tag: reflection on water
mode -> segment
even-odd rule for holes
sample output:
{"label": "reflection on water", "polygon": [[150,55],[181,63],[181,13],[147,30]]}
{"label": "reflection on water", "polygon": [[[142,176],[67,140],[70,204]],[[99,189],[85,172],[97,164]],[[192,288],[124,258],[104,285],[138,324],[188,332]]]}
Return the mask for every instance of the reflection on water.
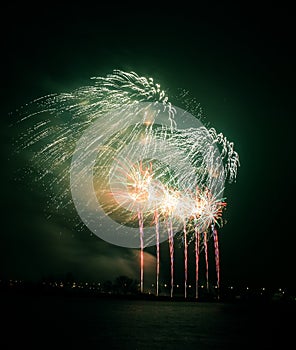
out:
{"label": "reflection on water", "polygon": [[16,346],[35,346],[40,348],[51,345],[55,348],[60,346],[85,349],[90,346],[97,349],[223,349],[271,349],[282,348],[292,340],[293,332],[293,322],[288,320],[295,315],[295,305],[279,304],[236,304],[157,301],[92,299],[80,298],[67,298],[50,296],[34,297],[23,296],[1,297],[2,321],[6,322],[2,328],[2,340],[9,343],[11,347]]}

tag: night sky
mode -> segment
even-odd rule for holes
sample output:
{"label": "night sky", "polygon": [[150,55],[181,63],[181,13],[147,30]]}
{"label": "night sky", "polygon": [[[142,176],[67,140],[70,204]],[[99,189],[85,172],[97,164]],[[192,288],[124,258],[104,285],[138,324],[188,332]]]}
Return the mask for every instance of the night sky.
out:
{"label": "night sky", "polygon": [[[205,9],[198,6],[196,11],[189,7],[160,9],[150,5],[146,10],[120,5],[120,7],[64,6],[43,5],[38,8],[12,4],[3,9],[1,31],[2,72],[1,125],[2,188],[1,197],[2,212],[0,277],[5,278],[38,280],[50,275],[59,276],[72,272],[77,279],[98,281],[124,275],[139,279],[138,251],[108,244],[85,229],[77,233],[61,211],[48,220],[43,208],[50,195],[24,175],[23,181],[15,180],[17,171],[26,166],[27,159],[12,154],[12,139],[18,131],[8,126],[18,118],[15,110],[33,99],[52,93],[68,91],[90,83],[89,78],[95,76],[105,76],[114,69],[133,71],[142,76],[153,77],[172,97],[179,88],[187,89],[203,107],[204,121],[233,141],[241,162],[236,183],[228,186],[226,192],[228,206],[225,216],[227,223],[220,231],[221,263],[221,283],[278,287],[296,287],[295,276],[294,181],[295,177],[294,118],[295,57],[292,53],[294,42],[292,31],[295,21],[290,8],[244,8],[216,7]],[[155,254],[152,248],[145,254],[146,278],[151,282],[154,277]],[[167,244],[163,245],[162,270],[163,280],[168,278],[169,268],[166,254]],[[177,252],[177,281],[183,282],[181,252]]]}

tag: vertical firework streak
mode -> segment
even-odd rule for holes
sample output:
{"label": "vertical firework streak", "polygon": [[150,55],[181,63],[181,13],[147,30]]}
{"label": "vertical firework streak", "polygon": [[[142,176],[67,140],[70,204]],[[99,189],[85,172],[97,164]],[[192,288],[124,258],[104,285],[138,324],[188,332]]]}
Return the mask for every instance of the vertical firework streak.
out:
{"label": "vertical firework streak", "polygon": [[209,290],[209,274],[208,257],[208,248],[207,237],[207,233],[208,232],[204,231],[203,236],[203,243],[204,249],[205,259],[206,281],[206,288],[208,292]]}
{"label": "vertical firework streak", "polygon": [[143,214],[141,210],[139,208],[138,210],[138,219],[139,223],[140,241],[140,290],[142,294],[144,290],[144,231]]}
{"label": "vertical firework streak", "polygon": [[156,236],[156,260],[157,258],[156,265],[156,296],[160,295],[159,294],[159,281],[160,263],[160,256],[159,237],[159,227],[158,216],[158,212],[156,209],[154,213],[154,217]]}
{"label": "vertical firework streak", "polygon": [[195,298],[198,299],[198,293],[199,275],[199,248],[200,244],[199,233],[197,225],[195,224],[194,230],[195,232],[195,265],[196,271],[195,269],[196,274],[195,279]]}
{"label": "vertical firework streak", "polygon": [[170,256],[170,266],[171,284],[170,296],[171,298],[173,297],[174,285],[174,235],[173,231],[172,218],[170,214],[167,221],[168,229],[169,248]]}
{"label": "vertical firework streak", "polygon": [[217,278],[217,290],[218,292],[217,297],[219,300],[220,294],[220,273],[220,262],[219,249],[218,236],[218,232],[213,223],[212,226],[212,230],[214,242],[215,257],[215,261]]}
{"label": "vertical firework streak", "polygon": [[188,252],[187,239],[187,235],[186,222],[185,220],[183,225],[184,243],[184,297],[186,300],[187,296],[187,287],[188,269]]}
{"label": "vertical firework streak", "polygon": [[[144,170],[142,161],[138,164],[133,164],[131,168],[132,172],[127,174],[128,182],[130,190],[129,195],[138,206],[137,210],[138,222],[139,226],[140,244],[140,292],[143,293],[144,291],[144,219],[143,208],[142,204],[149,198],[149,184],[151,180],[152,176],[152,164]],[[156,226],[159,224],[157,222]]]}

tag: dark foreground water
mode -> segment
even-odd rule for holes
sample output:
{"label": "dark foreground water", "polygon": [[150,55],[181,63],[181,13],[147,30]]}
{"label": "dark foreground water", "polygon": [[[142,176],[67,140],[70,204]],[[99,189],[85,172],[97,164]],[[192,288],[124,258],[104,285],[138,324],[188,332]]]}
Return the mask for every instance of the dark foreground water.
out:
{"label": "dark foreground water", "polygon": [[266,304],[186,302],[131,300],[121,300],[90,298],[81,298],[54,296],[21,296],[1,296],[1,333],[0,348],[5,349],[23,348],[30,349],[34,348],[93,349],[193,349],[201,350],[208,349],[286,349],[294,348],[295,318],[295,304],[288,304],[272,303]]}

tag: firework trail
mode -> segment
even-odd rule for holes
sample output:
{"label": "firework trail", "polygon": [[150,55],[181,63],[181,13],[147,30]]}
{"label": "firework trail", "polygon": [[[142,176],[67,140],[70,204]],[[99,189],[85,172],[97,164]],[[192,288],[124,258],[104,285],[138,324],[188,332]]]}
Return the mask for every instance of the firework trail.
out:
{"label": "firework trail", "polygon": [[215,258],[216,271],[217,277],[217,282],[218,296],[218,300],[219,298],[220,278],[220,262],[219,251],[218,236],[218,232],[215,228],[214,224],[211,225],[214,240]]}
{"label": "firework trail", "polygon": [[187,286],[188,268],[188,254],[187,239],[187,235],[186,222],[184,221],[183,231],[184,239],[184,294],[185,300],[187,297]]}
{"label": "firework trail", "polygon": [[206,288],[208,292],[209,290],[209,274],[208,257],[208,246],[207,233],[208,232],[204,231],[203,236],[203,244],[204,248],[205,264],[206,284]]}
{"label": "firework trail", "polygon": [[168,236],[169,244],[170,258],[171,276],[171,288],[170,295],[171,299],[173,297],[174,285],[174,235],[173,231],[172,222],[171,218],[169,218],[168,223]]}
{"label": "firework trail", "polygon": [[200,235],[196,225],[195,225],[194,229],[195,235],[195,269],[196,267],[195,274],[196,274],[195,279],[195,298],[198,299],[198,292],[199,274],[199,259],[200,241]]}
{"label": "firework trail", "polygon": [[[37,178],[51,196],[48,205],[59,211],[75,207],[80,219],[73,215],[78,230],[86,225],[92,233],[110,243],[131,248],[140,248],[141,288],[143,292],[144,247],[157,245],[157,295],[159,274],[159,244],[169,238],[171,262],[171,297],[173,292],[173,268],[174,234],[183,228],[185,244],[184,251],[185,266],[187,266],[187,244],[195,240],[196,250],[196,296],[198,284],[199,235],[207,230],[212,223],[217,224],[222,215],[225,183],[235,181],[239,164],[239,158],[232,143],[214,129],[205,127],[198,118],[179,107],[173,106],[165,92],[152,78],[142,77],[133,72],[114,71],[105,77],[94,77],[91,84],[66,93],[54,94],[36,99],[20,110],[18,124],[22,123],[26,130],[15,141],[16,152],[31,150]],[[187,267],[185,268],[185,294],[187,283]],[[210,236],[203,239],[204,250]],[[190,102],[184,97],[185,104]],[[183,221],[189,224],[186,228]]]}
{"label": "firework trail", "polygon": [[159,227],[158,216],[158,212],[159,211],[155,210],[154,218],[156,235],[156,296],[160,295],[159,294],[159,282],[160,264],[160,256],[159,237]]}
{"label": "firework trail", "polygon": [[223,210],[226,206],[226,202],[220,201],[219,197],[214,197],[208,189],[202,191],[197,187],[195,197],[195,204],[191,227],[193,226],[194,230],[195,248],[196,277],[196,298],[198,298],[199,259],[200,249],[200,235],[203,240],[202,249],[204,250],[206,271],[206,288],[208,292],[209,287],[208,264],[208,241],[211,237],[208,233],[208,229],[211,228],[210,232],[214,240],[215,256],[215,260],[218,284],[218,292],[219,294],[220,276],[219,253],[217,231],[215,225],[221,226],[223,224],[222,217]]}
{"label": "firework trail", "polygon": [[140,255],[140,289],[141,293],[143,293],[144,283],[144,232],[143,215],[141,211],[139,209],[138,214],[139,225],[140,235],[140,250],[141,248]]}

